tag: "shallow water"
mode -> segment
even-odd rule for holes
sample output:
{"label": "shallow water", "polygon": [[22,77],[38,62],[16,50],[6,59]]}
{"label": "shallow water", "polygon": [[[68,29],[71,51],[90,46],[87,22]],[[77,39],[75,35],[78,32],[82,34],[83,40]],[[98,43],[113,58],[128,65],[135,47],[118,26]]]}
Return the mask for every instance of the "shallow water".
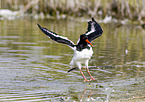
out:
{"label": "shallow water", "polygon": [[[91,74],[99,80],[88,82],[83,82],[83,78],[78,70],[75,70],[69,73],[66,72],[71,68],[69,64],[73,55],[73,52],[68,46],[56,43],[45,36],[38,28],[36,24],[39,22],[39,24],[52,30],[63,36],[67,37],[76,43],[79,37],[79,35],[85,33],[87,27],[87,23],[83,22],[64,20],[52,21],[54,20],[41,20],[37,21],[29,20],[15,20],[13,21],[0,21],[0,87],[0,101],[37,101],[66,102],[76,102],[80,101],[85,102],[90,101],[88,102],[117,101],[145,101],[145,69],[145,31],[140,27],[136,25],[127,25],[117,28],[115,24],[101,24],[104,31],[103,35],[94,41],[93,42],[93,49],[94,53],[89,63],[90,68],[92,66],[94,67],[90,69]],[[89,79],[89,76],[83,68],[84,75]]]}

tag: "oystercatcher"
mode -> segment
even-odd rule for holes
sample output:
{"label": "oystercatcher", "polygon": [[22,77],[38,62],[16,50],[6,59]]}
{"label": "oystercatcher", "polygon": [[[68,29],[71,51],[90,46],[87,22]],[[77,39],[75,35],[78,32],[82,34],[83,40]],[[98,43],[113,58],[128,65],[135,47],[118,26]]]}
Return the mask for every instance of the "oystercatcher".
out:
{"label": "oystercatcher", "polygon": [[[46,28],[42,27],[37,23],[37,24],[41,31],[47,35],[48,37],[57,42],[60,43],[68,45],[74,52],[74,55],[70,63],[71,67],[72,68],[76,67],[79,68],[80,71],[84,79],[84,82],[87,81],[95,80],[97,78],[93,78],[89,71],[88,66],[89,59],[90,59],[93,53],[92,47],[90,47],[94,45],[91,44],[91,40],[92,41],[102,35],[103,31],[101,27],[94,19],[93,17],[92,20],[88,22],[88,26],[87,31],[85,34],[80,35],[80,37],[77,44],[76,45],[70,40],[66,37],[61,36],[51,31]],[[91,78],[90,80],[87,80],[84,75],[81,69],[82,66],[80,65],[84,64],[87,69],[87,71]]]}

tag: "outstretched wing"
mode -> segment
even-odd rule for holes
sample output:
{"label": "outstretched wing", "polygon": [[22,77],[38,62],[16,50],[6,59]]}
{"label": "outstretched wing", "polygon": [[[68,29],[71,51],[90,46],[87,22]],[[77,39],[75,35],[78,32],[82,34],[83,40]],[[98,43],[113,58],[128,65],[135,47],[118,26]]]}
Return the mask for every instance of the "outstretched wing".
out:
{"label": "outstretched wing", "polygon": [[88,39],[90,42],[102,35],[103,31],[101,27],[94,19],[93,17],[91,22],[90,20],[88,23],[88,28],[86,33],[84,34],[88,36]]}
{"label": "outstretched wing", "polygon": [[38,26],[43,33],[44,33],[50,38],[55,41],[59,43],[65,44],[72,48],[73,48],[75,44],[70,40],[66,37],[63,37],[51,31],[46,28],[41,27],[37,22],[37,24]]}

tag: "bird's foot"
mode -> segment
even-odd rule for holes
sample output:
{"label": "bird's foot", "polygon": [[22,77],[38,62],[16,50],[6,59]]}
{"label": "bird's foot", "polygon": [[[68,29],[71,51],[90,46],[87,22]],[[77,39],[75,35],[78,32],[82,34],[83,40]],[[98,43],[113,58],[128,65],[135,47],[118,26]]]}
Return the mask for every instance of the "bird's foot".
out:
{"label": "bird's foot", "polygon": [[91,80],[84,79],[84,82],[87,81],[89,82]]}
{"label": "bird's foot", "polygon": [[90,82],[92,80],[96,80],[98,78],[95,78],[91,77]]}

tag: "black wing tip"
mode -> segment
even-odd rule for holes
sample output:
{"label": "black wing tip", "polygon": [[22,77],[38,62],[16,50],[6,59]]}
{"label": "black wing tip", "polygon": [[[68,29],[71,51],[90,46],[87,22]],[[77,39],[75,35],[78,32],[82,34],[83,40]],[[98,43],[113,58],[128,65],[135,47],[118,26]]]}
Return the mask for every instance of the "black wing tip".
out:
{"label": "black wing tip", "polygon": [[92,21],[98,24],[101,29],[102,34],[103,33],[103,29],[101,28],[100,23],[99,25],[93,17],[92,16]]}
{"label": "black wing tip", "polygon": [[36,24],[39,26],[40,26],[38,23]]}
{"label": "black wing tip", "polygon": [[38,27],[41,28],[41,27],[37,22]]}
{"label": "black wing tip", "polygon": [[92,22],[96,22],[94,18],[92,16],[92,20],[88,21],[88,24],[91,24]]}
{"label": "black wing tip", "polygon": [[98,23],[97,22],[92,16],[92,22]]}
{"label": "black wing tip", "polygon": [[95,21],[94,17],[92,17],[92,21]]}

